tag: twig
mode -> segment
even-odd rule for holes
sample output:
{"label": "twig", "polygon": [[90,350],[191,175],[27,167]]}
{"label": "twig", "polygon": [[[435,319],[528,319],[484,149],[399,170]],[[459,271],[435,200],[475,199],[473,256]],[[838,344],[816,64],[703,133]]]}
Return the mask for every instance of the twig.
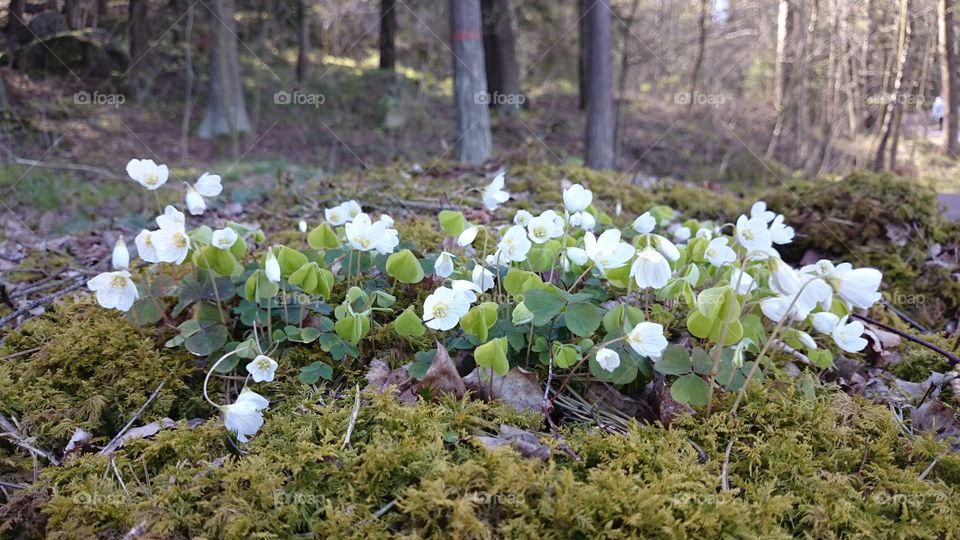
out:
{"label": "twig", "polygon": [[724,461],[722,465],[722,473],[721,482],[723,491],[727,491],[730,489],[729,480],[729,465],[730,455],[734,441],[732,438],[728,443],[725,453]]}
{"label": "twig", "polygon": [[24,350],[2,357],[0,357],[0,361],[10,360],[24,356],[32,354],[41,350],[42,346]]}
{"label": "twig", "polygon": [[379,509],[371,516],[370,520],[378,519],[384,515],[388,512],[398,503],[398,499],[394,499]]}
{"label": "twig", "polygon": [[855,318],[879,327],[887,331],[898,335],[908,340],[921,345],[942,355],[953,365],[960,363],[960,357],[928,341],[903,331],[885,323],[855,313],[851,315]]}
{"label": "twig", "polygon": [[26,439],[19,431],[4,415],[0,414],[0,426],[4,431],[0,435],[7,438],[16,445],[27,450],[35,456],[39,456],[44,458],[56,467],[60,464],[59,459],[52,453],[38,448],[29,443]]}
{"label": "twig", "polygon": [[21,316],[38,307],[52,302],[64,295],[83,286],[85,282],[82,278],[76,283],[56,292],[43,297],[27,305],[0,319],[0,327],[1,327]]}
{"label": "twig", "polygon": [[934,467],[939,461],[941,457],[937,457],[931,462],[919,476],[919,480],[924,480]]}
{"label": "twig", "polygon": [[775,340],[775,345],[783,352],[792,356],[804,364],[811,365],[811,362],[808,357],[801,352],[791,347],[787,344],[780,340]]}
{"label": "twig", "polygon": [[123,536],[123,540],[133,540],[140,537],[147,532],[148,526],[146,521],[142,521],[132,528]]}
{"label": "twig", "polygon": [[102,455],[113,452],[119,444],[124,434],[130,429],[134,422],[138,419],[164,386],[165,381],[162,381],[119,433],[105,446],[101,450],[97,455]]}
{"label": "twig", "polygon": [[881,300],[882,305],[883,305],[907,323],[917,329],[923,334],[930,334],[930,330],[929,330],[897,308],[885,300]]}
{"label": "twig", "polygon": [[111,457],[109,463],[112,468],[119,483],[127,496],[128,500],[130,498],[130,494],[127,488],[125,483],[122,478],[118,469],[116,466],[116,462],[114,457]]}
{"label": "twig", "polygon": [[349,446],[352,433],[359,415],[360,405],[360,391],[359,384],[356,385],[354,408],[353,408],[348,426],[341,449],[344,449]]}

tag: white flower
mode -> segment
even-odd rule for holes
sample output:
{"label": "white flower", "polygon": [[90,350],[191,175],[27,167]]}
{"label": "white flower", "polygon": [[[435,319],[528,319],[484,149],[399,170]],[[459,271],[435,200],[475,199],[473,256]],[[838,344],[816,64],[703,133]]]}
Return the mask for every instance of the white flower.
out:
{"label": "white flower", "polygon": [[630,270],[630,276],[634,278],[638,287],[642,290],[648,288],[660,289],[666,285],[671,277],[672,271],[668,262],[664,256],[656,250],[651,247],[647,247],[640,251]]}
{"label": "white flower", "polygon": [[324,210],[325,218],[331,225],[336,226],[342,225],[352,220],[362,212],[360,205],[354,200],[349,200],[338,205]]}
{"label": "white flower", "polygon": [[808,333],[801,331],[797,331],[796,335],[798,340],[806,347],[809,349],[817,349],[817,345],[814,339]]}
{"label": "white flower", "polygon": [[149,239],[155,248],[158,261],[163,262],[172,262],[179,265],[184,261],[190,248],[190,240],[185,231],[183,225],[175,222],[170,222],[165,226],[161,226],[160,230],[155,232],[151,233]]}
{"label": "white flower", "polygon": [[206,208],[206,204],[202,196],[192,186],[188,186],[185,197],[185,203],[191,215],[202,215]]}
{"label": "white flower", "polygon": [[761,220],[765,223],[769,223],[775,219],[775,213],[767,210],[767,204],[763,201],[756,201],[751,208],[751,218],[757,218]]}
{"label": "white flower", "polygon": [[386,214],[381,214],[378,221],[382,222],[388,227],[393,227],[395,224],[395,220],[390,216]]}
{"label": "white flower", "polygon": [[457,325],[459,321],[470,309],[470,304],[462,294],[446,287],[440,287],[425,299],[423,319],[427,327],[443,331],[451,329]]}
{"label": "white flower", "polygon": [[453,255],[445,251],[443,251],[438,257],[435,263],[434,267],[436,275],[442,278],[446,278],[453,273],[454,269]]}
{"label": "white flower", "polygon": [[664,237],[659,235],[652,235],[654,247],[669,260],[674,262],[680,259],[680,253],[678,249],[671,241]]}
{"label": "white flower", "polygon": [[256,434],[264,422],[261,411],[269,406],[269,402],[264,398],[251,390],[243,388],[235,403],[222,408],[224,415],[224,423],[226,428],[236,434],[238,440],[243,443],[248,442],[248,438]]}
{"label": "white flower", "polygon": [[498,244],[498,250],[504,258],[510,261],[518,262],[526,260],[528,253],[532,247],[532,243],[527,237],[527,232],[522,226],[514,225],[508,229],[506,233]]}
{"label": "white flower", "polygon": [[246,369],[251,376],[254,382],[270,382],[274,380],[274,375],[278,365],[276,361],[265,355],[261,354],[254,358],[251,362],[246,365]]}
{"label": "white flower", "polygon": [[571,262],[579,266],[586,264],[589,259],[587,252],[583,249],[575,247],[570,247],[565,250],[566,256],[569,260]]}
{"label": "white flower", "polygon": [[663,332],[663,328],[661,324],[648,322],[640,322],[627,334],[626,341],[638,354],[651,358],[659,358],[668,344]]}
{"label": "white flower", "polygon": [[195,190],[203,197],[216,197],[222,192],[221,177],[217,175],[206,172],[197,179],[194,185]]}
{"label": "white flower", "polygon": [[882,297],[878,291],[883,274],[878,270],[873,268],[863,268],[853,269],[850,264],[844,263],[837,266],[833,272],[827,277],[827,281],[832,285],[838,295],[849,305],[855,308],[868,309]]}
{"label": "white flower", "polygon": [[510,261],[499,247],[494,253],[488,255],[485,259],[485,264],[489,266],[494,266],[499,268],[510,267]]}
{"label": "white flower", "polygon": [[238,239],[238,235],[232,228],[226,227],[227,228],[220,229],[213,232],[211,242],[214,247],[225,250],[233,246]]}
{"label": "white flower", "polygon": [[595,358],[600,367],[607,371],[612,372],[620,365],[620,358],[617,352],[608,348],[601,348],[596,354]]}
{"label": "white flower", "polygon": [[674,238],[677,242],[683,243],[690,239],[692,233],[689,227],[682,226],[678,226],[672,230]]}
{"label": "white flower", "polygon": [[129,266],[130,255],[122,235],[118,239],[114,247],[112,254],[112,267],[116,270],[126,270]]}
{"label": "white flower", "polygon": [[[395,229],[389,228],[385,228],[382,240],[375,245],[374,249],[380,254],[386,255],[392,253],[399,244],[399,232]],[[381,219],[377,222],[387,227],[390,227],[385,220]]]}
{"label": "white flower", "polygon": [[595,237],[592,232],[587,232],[584,238],[586,254],[602,272],[624,266],[637,251],[630,245],[620,241],[621,234],[619,230],[609,229],[602,233],[599,237]]}
{"label": "white flower", "polygon": [[527,231],[531,239],[534,243],[541,244],[551,239],[559,237],[563,235],[563,220],[552,210],[547,210],[539,216],[530,219],[527,225]]}
{"label": "white flower", "polygon": [[525,227],[533,217],[529,211],[521,209],[517,211],[515,215],[513,220],[514,224],[519,225]]}
{"label": "white flower", "polygon": [[814,313],[811,317],[811,322],[815,330],[823,334],[831,334],[840,322],[840,318],[834,313],[824,311],[822,312]]}
{"label": "white flower", "polygon": [[789,295],[796,294],[800,289],[802,285],[800,277],[796,271],[780,259],[775,257],[770,257],[767,263],[771,272],[770,279],[770,287],[782,295]]}
{"label": "white flower", "polygon": [[717,237],[710,241],[704,253],[704,255],[708,262],[714,266],[719,268],[736,261],[736,254],[734,250],[728,246],[728,239],[725,237]]}
{"label": "white flower", "polygon": [[143,260],[150,263],[154,263],[159,262],[156,249],[152,242],[152,236],[156,233],[151,231],[144,229],[135,237],[135,244],[137,248],[138,256]]}
{"label": "white flower", "polygon": [[278,261],[273,251],[269,250],[266,256],[265,263],[265,269],[264,271],[267,278],[271,283],[279,283],[281,279],[281,269]]}
{"label": "white flower", "polygon": [[795,232],[793,228],[784,224],[784,215],[777,215],[773,221],[769,228],[771,239],[773,243],[781,245],[791,243],[795,235]]}
{"label": "white flower", "polygon": [[569,218],[569,222],[572,226],[579,227],[586,231],[592,231],[596,225],[596,219],[593,215],[586,211],[582,211],[571,215]]}
{"label": "white flower", "polygon": [[149,190],[156,190],[167,181],[169,174],[168,167],[162,164],[158,166],[153,160],[147,159],[143,160],[131,159],[126,166],[126,173],[133,179]]}
{"label": "white flower", "polygon": [[731,274],[730,281],[730,286],[735,289],[738,295],[744,295],[748,294],[757,288],[757,283],[751,275],[739,269],[734,268]]}
{"label": "white flower", "polygon": [[307,222],[304,220],[300,220],[298,223],[298,228],[301,233],[306,233],[308,228]]}
{"label": "white flower", "polygon": [[652,232],[656,226],[657,222],[649,211],[644,213],[635,219],[632,224],[633,229],[638,233],[645,234]]}
{"label": "white flower", "polygon": [[163,214],[154,219],[160,228],[172,227],[185,227],[185,215],[181,212],[171,205],[167,205]]}
{"label": "white flower", "polygon": [[476,238],[478,233],[479,227],[477,226],[470,226],[463,230],[458,237],[457,242],[458,247],[465,247],[472,244]]}
{"label": "white flower", "polygon": [[480,292],[483,292],[490,289],[494,286],[494,274],[479,264],[474,267],[472,274],[472,282],[479,288]]}
{"label": "white flower", "polygon": [[485,207],[489,211],[494,211],[502,204],[509,200],[510,194],[503,189],[505,184],[504,178],[506,173],[500,171],[494,178],[488,186],[484,190],[482,196],[482,201]]}
{"label": "white flower", "polygon": [[351,221],[345,224],[345,228],[346,236],[352,248],[361,251],[370,251],[378,249],[378,247],[388,245],[392,242],[392,235],[388,235],[387,230],[387,225],[382,222],[371,222],[370,217],[366,214],[360,213]]}
{"label": "white flower", "polygon": [[87,283],[88,288],[96,293],[96,297],[98,304],[105,308],[112,309],[117,309],[124,312],[128,311],[134,302],[139,296],[136,286],[130,278],[130,273],[125,270],[110,272],[104,272],[91,279]]}
{"label": "white flower", "polygon": [[469,280],[453,280],[451,283],[450,288],[455,292],[460,295],[471,305],[477,301],[477,293],[482,292],[478,286],[473,282]]}
{"label": "white flower", "polygon": [[[763,299],[760,303],[761,310],[763,314],[775,322],[780,322],[789,315],[789,319],[800,320],[805,319],[809,312],[801,309],[800,302],[794,302],[794,296],[781,296]],[[788,308],[790,311],[788,315]]]}
{"label": "white flower", "polygon": [[853,353],[862,351],[868,344],[867,340],[862,337],[865,327],[860,321],[856,321],[848,323],[848,317],[846,316],[840,320],[832,332],[832,336],[838,347],[847,352]]}
{"label": "white flower", "polygon": [[735,237],[738,243],[742,246],[749,252],[765,252],[772,247],[772,239],[763,216],[748,218],[742,214],[738,219],[736,224]]}
{"label": "white flower", "polygon": [[572,214],[583,211],[590,206],[593,197],[591,191],[585,188],[580,184],[575,184],[563,191],[563,200],[567,211]]}

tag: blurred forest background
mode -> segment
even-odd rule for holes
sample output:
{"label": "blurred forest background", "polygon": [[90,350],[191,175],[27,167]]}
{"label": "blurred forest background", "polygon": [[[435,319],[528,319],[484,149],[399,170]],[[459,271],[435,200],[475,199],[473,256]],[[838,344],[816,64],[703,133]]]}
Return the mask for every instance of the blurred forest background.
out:
{"label": "blurred forest background", "polygon": [[[234,199],[254,195],[281,175],[302,179],[402,162],[418,173],[452,163],[568,163],[621,171],[625,182],[644,185],[666,179],[737,192],[776,185],[789,178],[841,175],[857,169],[890,170],[947,193],[960,190],[957,174],[957,32],[953,0],[452,0],[12,0],[0,1],[3,47],[0,63],[0,199],[21,226],[41,231],[77,225],[59,210],[67,204],[88,202],[89,209],[115,198],[120,190],[101,187],[124,179],[123,166],[133,156],[170,164],[179,179],[213,169],[236,181]],[[38,223],[26,223],[18,207],[36,209]],[[940,96],[943,122],[933,112]]]}

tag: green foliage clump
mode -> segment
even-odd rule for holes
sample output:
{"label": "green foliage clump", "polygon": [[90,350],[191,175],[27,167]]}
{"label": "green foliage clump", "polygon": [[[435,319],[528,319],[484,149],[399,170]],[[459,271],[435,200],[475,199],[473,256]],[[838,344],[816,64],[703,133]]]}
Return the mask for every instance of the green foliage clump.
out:
{"label": "green foliage clump", "polygon": [[[948,359],[941,354],[926,347],[915,344],[908,341],[900,351],[901,359],[890,367],[890,372],[896,377],[914,382],[921,382],[926,380],[933,372],[944,373],[950,370],[951,365]],[[925,335],[924,339],[947,350],[953,350],[954,339],[945,333]]]}
{"label": "green foliage clump", "polygon": [[[192,429],[184,425],[160,432],[153,440],[132,441],[116,457],[129,495],[107,474],[108,459],[85,455],[45,471],[34,491],[48,491],[46,534],[55,537],[60,530],[87,536],[119,534],[142,522],[154,534],[166,537],[244,538],[253,536],[284,537],[311,533],[320,537],[454,536],[464,538],[523,537],[851,537],[946,537],[960,529],[957,463],[947,458],[922,481],[919,474],[945,449],[931,439],[907,437],[887,410],[828,388],[816,399],[798,389],[792,381],[777,381],[767,390],[753,388],[735,424],[723,415],[678,421],[669,429],[636,426],[623,435],[603,433],[587,426],[567,426],[555,437],[541,438],[554,451],[547,461],[523,457],[510,448],[486,450],[473,436],[479,432],[495,433],[501,422],[536,430],[540,421],[505,408],[466,399],[405,407],[389,396],[365,394],[349,445],[343,443],[353,404],[352,392],[333,398],[306,393],[277,402],[244,457],[236,455],[221,424],[213,421]],[[727,491],[720,488],[726,449],[731,440]]]}
{"label": "green foliage clump", "polygon": [[142,415],[140,420],[147,422],[163,417],[188,418],[196,414],[199,402],[195,392],[188,389],[184,380],[194,375],[196,367],[188,354],[160,349],[153,338],[140,332],[115,311],[107,311],[92,303],[78,301],[59,306],[47,316],[29,321],[9,336],[0,351],[4,355],[36,349],[33,353],[0,363],[0,413],[17,419],[23,434],[33,438],[38,447],[60,451],[77,427],[90,432],[96,442],[104,443],[116,434],[163,381],[164,386]]}

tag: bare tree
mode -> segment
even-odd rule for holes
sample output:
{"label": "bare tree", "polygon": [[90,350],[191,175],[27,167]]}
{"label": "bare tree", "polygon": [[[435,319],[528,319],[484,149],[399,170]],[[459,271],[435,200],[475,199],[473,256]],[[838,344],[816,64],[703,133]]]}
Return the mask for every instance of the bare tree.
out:
{"label": "bare tree", "polygon": [[772,136],[766,152],[766,158],[771,159],[774,155],[782,133],[785,127],[787,111],[787,94],[790,78],[790,72],[792,67],[789,49],[794,32],[794,15],[790,0],[780,0],[778,10],[774,94],[774,108],[777,114],[776,122]]}
{"label": "bare tree", "polygon": [[516,57],[515,46],[508,0],[482,0],[484,48],[488,91],[492,94],[498,94],[508,98],[493,104],[499,112],[508,113],[519,110],[524,100],[518,97],[521,95],[519,66]]}
{"label": "bare tree", "polygon": [[944,140],[943,145],[943,152],[949,155],[958,155],[958,149],[958,92],[959,92],[955,46],[954,18],[953,14],[954,4],[953,0],[938,0],[939,38],[939,50],[941,69],[941,78],[942,94],[945,104],[943,123]]}
{"label": "bare tree", "polygon": [[229,135],[233,138],[234,154],[238,153],[238,136],[252,131],[246,107],[238,57],[234,5],[233,0],[207,0],[206,5],[210,13],[210,85],[208,99],[203,119],[197,133],[200,138],[211,138],[221,135]]}
{"label": "bare tree", "polygon": [[310,33],[310,27],[309,6],[307,0],[299,0],[298,5],[299,22],[298,33],[298,51],[296,67],[296,79],[298,83],[303,83],[306,78],[309,67]]}
{"label": "bare tree", "polygon": [[149,47],[149,4],[148,0],[130,0],[128,5],[129,35],[130,42],[129,47],[129,57],[131,65],[134,66],[140,62],[141,58],[147,51]]}
{"label": "bare tree", "polygon": [[7,19],[4,28],[5,33],[16,36],[25,29],[25,25],[23,19],[26,0],[11,0],[8,6]]}
{"label": "bare tree", "polygon": [[483,163],[490,157],[492,144],[487,103],[488,99],[482,39],[480,0],[450,0],[450,21],[453,63],[455,121],[455,156],[458,161],[475,164]]}
{"label": "bare tree", "polygon": [[594,0],[587,13],[589,32],[588,56],[586,147],[585,165],[595,169],[611,169],[614,163],[614,129],[612,89],[611,30],[611,12],[608,0]]}
{"label": "bare tree", "polygon": [[[894,82],[893,91],[888,100],[884,117],[884,124],[873,164],[873,169],[878,171],[884,169],[886,150],[896,125],[900,121],[901,99],[901,93],[905,76],[905,68],[907,61],[912,33],[910,17],[910,0],[900,0],[900,9],[898,35],[898,57],[897,70]],[[895,164],[895,154],[891,158],[891,169]]]}
{"label": "bare tree", "polygon": [[379,51],[380,54],[379,65],[380,70],[394,71],[396,62],[396,46],[395,42],[396,38],[397,24],[396,14],[397,4],[397,0],[381,0],[380,5],[381,9]]}

